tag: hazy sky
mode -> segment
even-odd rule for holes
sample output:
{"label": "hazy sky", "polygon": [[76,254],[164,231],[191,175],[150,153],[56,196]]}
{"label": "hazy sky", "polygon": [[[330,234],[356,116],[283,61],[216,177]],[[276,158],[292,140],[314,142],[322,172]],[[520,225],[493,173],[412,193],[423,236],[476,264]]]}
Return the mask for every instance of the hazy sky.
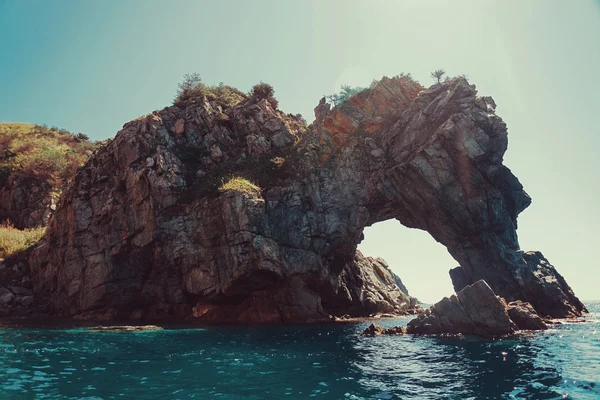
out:
{"label": "hazy sky", "polygon": [[[582,299],[600,298],[600,267],[596,253],[599,244],[600,148],[600,2],[583,0],[445,1],[286,1],[112,0],[94,1],[0,0],[0,121],[43,123],[89,134],[95,140],[113,136],[125,122],[170,104],[182,74],[197,70],[208,84],[222,81],[246,91],[261,80],[273,84],[282,111],[302,114],[311,122],[313,109],[322,95],[336,91],[341,84],[366,85],[374,78],[408,72],[425,85],[431,84],[430,71],[442,67],[451,75],[466,74],[483,95],[492,95],[498,104],[497,112],[509,125],[509,148],[504,161],[521,180],[534,202],[519,218],[519,239],[524,250],[540,250],[559,270]],[[453,291],[447,271],[457,264],[426,232],[409,230],[393,220],[368,228],[360,248],[368,255],[384,257],[416,297],[432,302]]]}

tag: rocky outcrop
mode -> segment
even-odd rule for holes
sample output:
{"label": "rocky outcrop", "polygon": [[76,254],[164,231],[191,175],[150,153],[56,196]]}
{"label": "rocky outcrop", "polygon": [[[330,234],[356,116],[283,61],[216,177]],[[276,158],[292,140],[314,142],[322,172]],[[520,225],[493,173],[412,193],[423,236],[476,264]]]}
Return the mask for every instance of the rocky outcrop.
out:
{"label": "rocky outcrop", "polygon": [[512,301],[507,306],[507,311],[510,318],[520,330],[544,330],[548,328],[545,322],[537,313],[530,304],[520,301]]}
{"label": "rocky outcrop", "polygon": [[468,334],[489,337],[512,334],[520,330],[544,330],[548,327],[528,302],[516,301],[508,304],[500,297],[496,295],[485,281],[481,280],[472,285],[468,285],[456,294],[443,299],[409,322],[406,328],[399,327],[387,328],[372,324],[363,332],[364,336],[411,334]]}
{"label": "rocky outcrop", "polygon": [[29,316],[33,314],[38,314],[44,311],[43,307],[37,302],[33,292],[33,286],[26,257],[12,257],[7,260],[0,260],[0,317],[12,317]]}
{"label": "rocky outcrop", "polygon": [[356,251],[355,257],[351,262],[347,263],[339,276],[334,278],[331,283],[332,289],[322,290],[322,305],[330,313],[336,315],[369,315],[377,313],[405,314],[414,310],[416,306],[415,299],[407,295],[406,289],[403,284],[403,291],[396,282],[399,278],[393,273],[385,261],[380,258],[364,257],[360,251]]}
{"label": "rocky outcrop", "polygon": [[[128,124],[80,170],[62,197],[48,228],[46,241],[35,249],[30,259],[36,292],[57,314],[87,318],[156,318],[171,315],[190,317],[205,321],[272,322],[316,319],[347,307],[356,315],[402,310],[412,306],[382,263],[356,253],[364,227],[393,217],[408,227],[426,230],[451,253],[461,266],[450,274],[457,290],[484,278],[495,292],[509,300],[524,300],[550,316],[578,315],[584,308],[558,273],[541,258],[520,251],[516,233],[517,215],[531,203],[516,177],[501,162],[507,147],[506,125],[495,113],[495,104],[490,97],[478,97],[474,86],[461,78],[425,89],[407,77],[387,78],[332,109],[324,100],[315,110],[317,119],[308,129],[299,118],[276,111],[268,101],[249,97],[234,105],[200,95]],[[244,176],[260,186],[260,190],[219,190],[219,184],[233,176]]]}
{"label": "rocky outcrop", "polygon": [[8,177],[4,185],[0,186],[0,222],[8,221],[16,227],[20,229],[37,227],[46,225],[52,213],[55,210],[58,197],[54,192],[50,184],[22,177]]}
{"label": "rocky outcrop", "polygon": [[379,325],[371,323],[363,332],[361,336],[369,336],[394,335],[402,335],[406,333],[406,329],[401,327],[385,328]]}
{"label": "rocky outcrop", "polygon": [[465,287],[455,295],[444,298],[407,324],[407,333],[416,334],[429,334],[452,333],[474,334],[483,336],[509,334],[514,333],[518,328],[508,315],[506,303],[496,295],[485,281],[480,280],[474,284]]}

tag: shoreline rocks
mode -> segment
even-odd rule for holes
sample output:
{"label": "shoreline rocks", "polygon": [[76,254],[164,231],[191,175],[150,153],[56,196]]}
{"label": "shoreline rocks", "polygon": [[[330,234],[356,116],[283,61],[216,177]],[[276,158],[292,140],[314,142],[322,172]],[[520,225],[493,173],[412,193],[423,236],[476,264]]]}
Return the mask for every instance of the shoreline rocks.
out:
{"label": "shoreline rocks", "polygon": [[513,334],[520,330],[544,330],[548,328],[544,321],[529,303],[518,301],[507,304],[504,299],[496,295],[485,281],[481,280],[471,285],[468,285],[455,295],[443,299],[409,322],[406,328],[398,327],[386,329],[372,324],[362,334],[366,336],[373,336],[403,332],[409,334],[466,334],[489,337]]}
{"label": "shoreline rocks", "polygon": [[485,281],[481,280],[471,285],[467,286],[455,295],[444,298],[416,318],[410,321],[407,326],[407,332],[420,334],[453,333],[473,334],[482,336],[507,334],[514,333],[518,328],[508,315],[506,303],[496,295]]}
{"label": "shoreline rocks", "polygon": [[521,330],[544,330],[548,329],[546,322],[540,317],[530,304],[519,300],[508,303],[507,308],[508,315],[510,318],[517,326]]}

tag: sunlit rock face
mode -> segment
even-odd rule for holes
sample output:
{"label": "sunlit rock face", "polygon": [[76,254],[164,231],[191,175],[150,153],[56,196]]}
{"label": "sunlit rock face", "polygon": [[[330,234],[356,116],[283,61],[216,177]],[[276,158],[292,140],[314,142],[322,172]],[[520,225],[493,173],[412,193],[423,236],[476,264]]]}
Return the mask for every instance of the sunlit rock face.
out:
{"label": "sunlit rock face", "polygon": [[[529,301],[540,313],[558,317],[579,314],[584,308],[563,279],[541,255],[533,257],[520,251],[516,233],[517,215],[531,203],[516,177],[501,162],[507,147],[506,124],[494,113],[495,105],[490,97],[478,97],[474,86],[459,78],[424,90],[418,83],[404,77],[386,79],[333,108],[323,100],[315,110],[316,120],[308,129],[300,119],[273,108],[267,100],[247,99],[231,107],[199,96],[125,125],[114,140],[89,161],[63,195],[48,228],[47,240],[34,250],[30,260],[37,295],[48,300],[55,313],[83,318],[138,318],[188,317],[203,321],[255,323],[317,320],[346,310],[354,316],[382,312],[404,312],[414,307],[413,300],[399,289],[391,272],[382,262],[362,256],[356,249],[365,226],[393,218],[408,227],[424,229],[447,248],[461,266],[451,274],[456,290],[484,278],[495,293],[507,299]],[[233,176],[246,176],[262,190],[216,190],[221,181]]]}

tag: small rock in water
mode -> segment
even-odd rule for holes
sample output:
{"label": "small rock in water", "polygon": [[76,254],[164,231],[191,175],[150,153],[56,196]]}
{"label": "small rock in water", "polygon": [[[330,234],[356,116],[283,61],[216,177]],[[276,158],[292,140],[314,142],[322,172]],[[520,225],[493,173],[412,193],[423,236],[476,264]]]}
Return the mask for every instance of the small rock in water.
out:
{"label": "small rock in water", "polygon": [[379,325],[372,324],[363,331],[362,336],[369,336],[392,335],[403,335],[406,331],[404,327],[399,327],[385,328]]}
{"label": "small rock in water", "polygon": [[131,326],[124,325],[122,326],[98,326],[90,328],[91,330],[104,331],[127,332],[137,331],[158,330],[164,329],[155,325]]}

